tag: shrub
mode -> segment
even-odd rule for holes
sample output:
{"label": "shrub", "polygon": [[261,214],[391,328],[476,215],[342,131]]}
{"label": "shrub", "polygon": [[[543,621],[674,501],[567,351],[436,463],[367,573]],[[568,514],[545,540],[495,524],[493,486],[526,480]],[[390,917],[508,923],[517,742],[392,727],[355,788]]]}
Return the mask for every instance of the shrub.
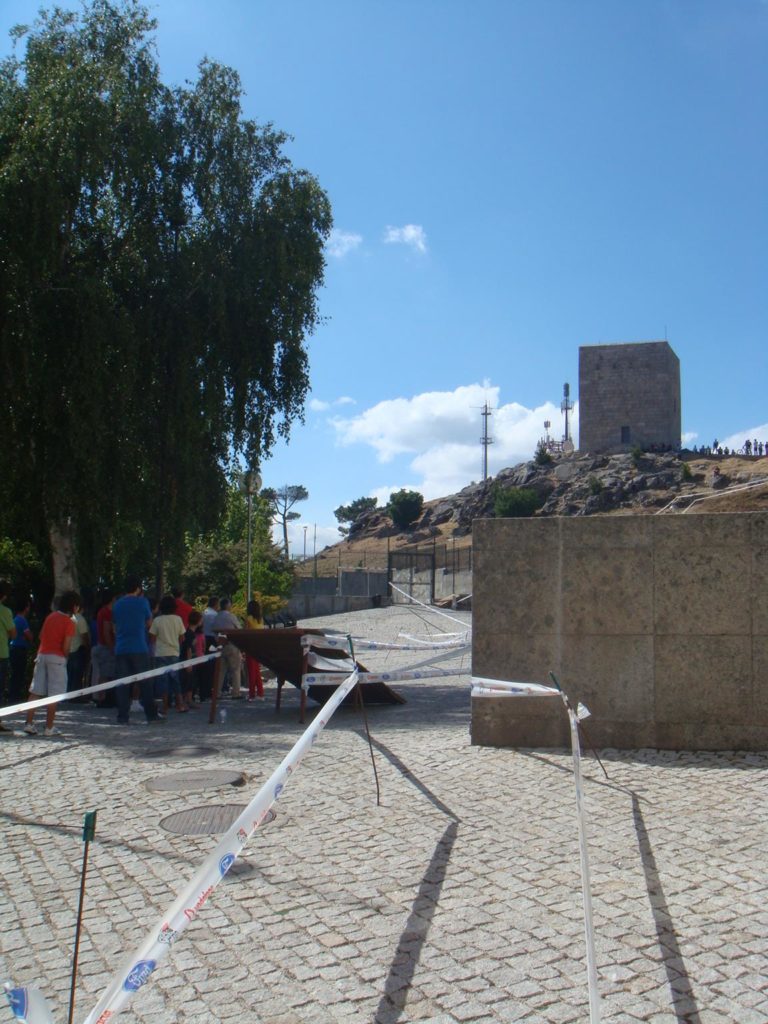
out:
{"label": "shrub", "polygon": [[588,484],[589,490],[591,495],[595,496],[600,494],[603,490],[603,485],[601,481],[597,478],[593,476],[589,478]]}
{"label": "shrub", "polygon": [[534,459],[535,463],[539,465],[547,465],[553,463],[553,458],[544,441],[540,440],[537,445],[535,452]]}
{"label": "shrub", "polygon": [[692,480],[693,476],[690,466],[687,462],[682,462],[682,468],[681,473],[683,481],[688,481]]}
{"label": "shrub", "polygon": [[402,489],[391,494],[387,511],[395,526],[402,530],[406,529],[416,520],[420,517],[423,507],[423,496],[418,492]]}
{"label": "shrub", "polygon": [[529,517],[533,515],[537,509],[541,507],[542,501],[537,492],[529,488],[512,487],[508,488],[496,487],[494,494],[494,515],[498,518],[510,518]]}

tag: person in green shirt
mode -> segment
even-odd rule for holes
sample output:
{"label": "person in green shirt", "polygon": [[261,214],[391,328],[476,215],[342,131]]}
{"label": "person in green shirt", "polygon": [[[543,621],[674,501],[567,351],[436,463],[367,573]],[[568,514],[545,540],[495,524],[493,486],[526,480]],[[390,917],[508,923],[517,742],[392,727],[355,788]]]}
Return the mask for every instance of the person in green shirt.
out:
{"label": "person in green shirt", "polygon": [[[0,705],[5,705],[9,697],[8,689],[9,673],[9,641],[16,637],[16,630],[13,620],[13,615],[10,608],[5,605],[5,601],[11,589],[9,581],[0,579]],[[12,732],[13,728],[0,719],[0,732]]]}

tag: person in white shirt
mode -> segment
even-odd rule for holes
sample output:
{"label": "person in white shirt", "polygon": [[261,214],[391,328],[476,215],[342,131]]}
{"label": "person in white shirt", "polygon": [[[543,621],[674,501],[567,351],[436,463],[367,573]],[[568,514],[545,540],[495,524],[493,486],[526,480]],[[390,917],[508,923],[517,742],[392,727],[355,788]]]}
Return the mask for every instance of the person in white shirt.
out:
{"label": "person in white shirt", "polygon": [[[170,593],[161,598],[158,610],[159,614],[153,619],[150,628],[150,634],[155,637],[155,645],[154,668],[176,663],[180,660],[180,645],[185,632],[183,621],[175,612],[175,598]],[[169,704],[173,703],[179,713],[189,710],[182,700],[178,672],[169,672],[155,678],[154,693],[156,699],[162,699],[164,712],[168,711]]]}
{"label": "person in white shirt", "polygon": [[[232,699],[237,700],[242,698],[241,690],[243,670],[243,661],[242,652],[232,643],[228,641],[223,645],[222,656],[226,671],[226,677],[232,690]],[[227,599],[222,599],[220,603],[220,609],[213,622],[213,632],[242,628],[240,621],[231,611],[231,602]],[[226,689],[226,679],[221,689]]]}

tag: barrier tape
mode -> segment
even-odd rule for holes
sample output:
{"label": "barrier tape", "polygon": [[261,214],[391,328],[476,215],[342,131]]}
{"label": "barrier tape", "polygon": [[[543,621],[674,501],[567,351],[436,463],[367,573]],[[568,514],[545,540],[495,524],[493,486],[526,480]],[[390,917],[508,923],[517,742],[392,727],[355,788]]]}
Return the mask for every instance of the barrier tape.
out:
{"label": "barrier tape", "polygon": [[426,604],[420,601],[390,582],[389,585],[393,590],[407,598],[414,603],[427,610],[445,618],[454,623],[464,626],[465,623],[432,606]]}
{"label": "barrier tape", "polygon": [[307,658],[308,665],[315,669],[329,671],[342,671],[345,677],[354,667],[354,663],[348,658],[331,659],[313,652],[309,652]]}
{"label": "barrier tape", "polygon": [[[466,670],[461,668],[456,669],[398,670],[383,673],[363,672],[358,673],[360,684],[384,682],[385,683],[403,680],[426,679],[437,677],[446,677],[466,674]],[[345,673],[329,672],[324,672],[320,674],[307,674],[302,677],[302,689],[317,685],[336,685],[346,677]]]}
{"label": "barrier tape", "polygon": [[504,681],[479,677],[471,677],[472,696],[524,696],[559,697],[561,692],[554,688],[536,683]]}
{"label": "barrier tape", "polygon": [[119,685],[123,685],[162,675],[166,673],[188,668],[219,657],[222,652],[219,651],[143,672],[57,695],[44,697],[22,703],[0,708],[0,718],[61,702],[74,699],[91,694],[105,691]]}
{"label": "barrier tape", "polygon": [[471,698],[514,698],[524,696],[541,697],[558,696],[557,692],[549,694],[540,692],[535,690],[527,690],[522,687],[508,690],[473,686],[471,690]]}
{"label": "barrier tape", "polygon": [[[398,635],[410,641],[417,645],[416,649],[434,644],[438,646],[444,643],[447,647],[455,644],[464,647],[469,647],[471,643],[469,630],[466,630],[462,633],[440,633],[441,641],[435,641],[422,637],[404,632],[400,632]],[[452,641],[451,638],[457,638]]]}
{"label": "barrier tape", "polygon": [[277,768],[256,794],[190,880],[183,891],[148,934],[146,938],[115,975],[95,1007],[83,1024],[108,1024],[138,989],[142,987],[191,921],[195,919],[218,885],[232,866],[253,833],[264,821],[270,809],[281,794],[288,779],[297,768],[340,704],[357,683],[359,674],[353,671],[308,727]]}
{"label": "barrier tape", "polygon": [[[356,650],[375,651],[404,651],[423,650],[427,648],[443,649],[468,648],[470,645],[468,641],[462,640],[432,642],[426,641],[417,641],[412,644],[400,644],[353,638]],[[300,638],[302,646],[306,648],[329,649],[348,649],[347,641],[335,638],[306,634]]]}

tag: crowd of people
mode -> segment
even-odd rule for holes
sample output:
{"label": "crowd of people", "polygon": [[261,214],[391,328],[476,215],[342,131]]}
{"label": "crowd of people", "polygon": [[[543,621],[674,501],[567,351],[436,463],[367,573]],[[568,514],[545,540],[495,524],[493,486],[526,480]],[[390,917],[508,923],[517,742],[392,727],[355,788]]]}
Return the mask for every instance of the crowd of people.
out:
{"label": "crowd of people", "polygon": [[[28,699],[59,695],[113,680],[129,680],[93,695],[93,703],[116,707],[118,725],[129,725],[131,711],[142,711],[147,724],[161,722],[173,711],[186,714],[211,698],[215,668],[214,658],[185,668],[183,663],[220,649],[223,663],[222,692],[228,692],[233,700],[243,699],[246,686],[248,701],[265,699],[261,666],[226,638],[222,631],[243,628],[228,599],[211,596],[202,612],[186,601],[180,587],[154,601],[145,596],[139,577],[129,575],[119,596],[109,589],[102,592],[92,613],[87,619],[80,594],[69,590],[58,599],[55,610],[45,617],[40,631]],[[30,599],[17,599],[12,609],[6,604],[11,588],[8,582],[0,579],[0,706],[9,706],[24,702],[27,690],[28,658],[36,643],[29,621]],[[247,607],[245,626],[255,630],[264,626],[260,602],[251,599]],[[57,702],[45,707],[45,736],[61,735],[55,724]],[[34,708],[28,710],[24,732],[32,736],[39,734]],[[130,678],[161,666],[169,669],[161,675],[134,681]],[[14,731],[1,718],[0,732]],[[74,698],[90,702],[92,697]]]}
{"label": "crowd of people", "polygon": [[741,448],[732,448],[721,445],[717,438],[711,446],[694,446],[691,450],[693,454],[723,457],[740,455],[748,457],[768,457],[768,443],[756,438],[745,440]]}

